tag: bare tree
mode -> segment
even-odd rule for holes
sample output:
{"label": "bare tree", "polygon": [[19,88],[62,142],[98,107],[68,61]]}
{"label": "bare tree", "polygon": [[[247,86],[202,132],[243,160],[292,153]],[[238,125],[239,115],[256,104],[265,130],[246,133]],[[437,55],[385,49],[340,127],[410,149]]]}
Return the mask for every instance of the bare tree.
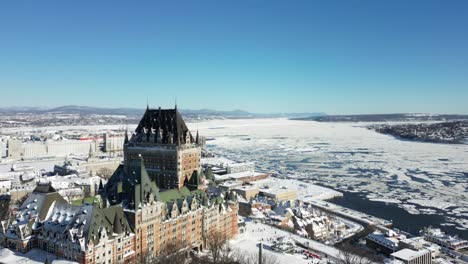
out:
{"label": "bare tree", "polygon": [[208,236],[206,240],[206,245],[212,262],[216,264],[227,263],[232,263],[232,249],[227,238],[225,233],[216,230],[211,232]]}
{"label": "bare tree", "polygon": [[[258,264],[259,262],[259,254],[257,253],[251,253],[251,254],[244,252],[238,252],[237,257],[236,255],[237,263],[244,264]],[[276,257],[270,254],[266,254],[266,252],[262,252],[262,259],[261,263],[264,264],[279,264],[279,262]]]}
{"label": "bare tree", "polygon": [[358,249],[353,248],[350,246],[344,246],[340,248],[339,253],[339,258],[337,263],[340,264],[370,264],[374,263],[372,256],[366,252],[357,250]]}
{"label": "bare tree", "polygon": [[112,177],[112,170],[106,167],[104,167],[100,168],[97,172],[96,175],[101,177],[107,180],[108,179],[109,179],[111,175]]}
{"label": "bare tree", "polygon": [[180,241],[171,241],[163,245],[160,251],[160,255],[150,262],[148,263],[157,264],[185,264],[187,261],[187,253],[185,249],[181,245]]}

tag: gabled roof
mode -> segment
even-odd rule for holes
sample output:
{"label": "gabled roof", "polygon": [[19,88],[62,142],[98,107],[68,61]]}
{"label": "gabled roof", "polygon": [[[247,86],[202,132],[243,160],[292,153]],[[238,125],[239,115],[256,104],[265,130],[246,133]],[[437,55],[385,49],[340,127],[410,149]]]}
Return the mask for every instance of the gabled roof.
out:
{"label": "gabled roof", "polygon": [[[86,238],[89,240],[93,240],[95,244],[99,242],[100,238],[99,237],[100,232],[104,232],[104,230],[108,232],[108,235],[112,235],[112,233],[120,234],[124,232],[130,232],[131,230],[130,226],[127,221],[124,214],[122,207],[118,206],[113,206],[106,208],[102,209],[98,208],[94,208],[92,214],[92,220],[89,224],[88,229],[86,233]],[[114,226],[115,222],[118,226]]]}
{"label": "gabled roof", "polygon": [[121,203],[128,208],[133,209],[137,209],[140,204],[148,200],[151,195],[154,197],[154,200],[160,200],[160,195],[159,188],[155,182],[151,180],[147,172],[142,159],[140,160],[131,160],[127,166],[120,165],[111,177],[104,188],[103,196],[108,199],[111,204],[119,204]]}
{"label": "gabled roof", "polygon": [[39,221],[43,221],[46,217],[50,207],[55,203],[58,204],[64,204],[68,202],[57,192],[43,193],[45,192],[36,192],[37,186],[32,194],[28,196],[28,197],[23,203],[20,207],[19,214],[22,215],[28,214],[30,216],[37,216]]}

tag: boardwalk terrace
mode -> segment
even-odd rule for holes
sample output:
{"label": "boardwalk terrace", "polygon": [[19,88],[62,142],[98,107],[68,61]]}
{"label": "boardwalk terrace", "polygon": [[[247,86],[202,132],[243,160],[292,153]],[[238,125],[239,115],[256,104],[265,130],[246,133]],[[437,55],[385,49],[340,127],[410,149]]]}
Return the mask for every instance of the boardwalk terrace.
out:
{"label": "boardwalk terrace", "polygon": [[198,134],[194,137],[189,130],[176,107],[173,109],[149,109],[148,107],[131,138],[126,137],[124,145],[125,159],[125,164],[142,156],[149,175],[157,184],[162,189],[181,188],[191,181],[197,181],[200,179],[191,179],[200,177],[201,171],[200,161],[201,155],[201,140]]}

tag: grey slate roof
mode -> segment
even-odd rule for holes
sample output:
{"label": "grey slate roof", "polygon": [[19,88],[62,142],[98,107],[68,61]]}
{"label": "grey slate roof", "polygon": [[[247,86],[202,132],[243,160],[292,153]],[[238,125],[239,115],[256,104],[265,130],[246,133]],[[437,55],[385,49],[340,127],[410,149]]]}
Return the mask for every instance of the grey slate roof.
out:
{"label": "grey slate roof", "polygon": [[[172,136],[172,144],[178,145],[185,144],[187,136],[189,134],[191,142],[195,142],[194,138],[191,134],[181,115],[177,110],[177,108],[173,109],[150,109],[148,107],[135,131],[135,135],[131,138],[130,142],[139,142],[147,140],[147,139],[151,133],[158,135],[161,130],[162,139],[162,144],[170,144],[171,138]],[[156,136],[153,140],[157,140]]]}

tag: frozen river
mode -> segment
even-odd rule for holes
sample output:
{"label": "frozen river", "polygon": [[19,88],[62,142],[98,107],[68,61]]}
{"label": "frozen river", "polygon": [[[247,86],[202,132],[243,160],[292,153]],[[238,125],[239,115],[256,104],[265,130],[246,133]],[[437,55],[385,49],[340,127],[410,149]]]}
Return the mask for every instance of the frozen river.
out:
{"label": "frozen river", "polygon": [[[246,120],[218,120],[189,124],[192,130],[199,129],[201,134],[208,138],[207,144],[209,148],[230,158],[242,161],[256,161],[258,169],[273,172],[278,175],[309,181],[349,193],[359,194],[362,200],[354,199],[346,206],[360,208],[358,203],[373,201],[367,212],[372,214],[376,207],[400,209],[390,210],[384,215],[376,215],[390,220],[410,222],[408,226],[414,226],[411,222],[416,222],[427,214],[429,221],[423,222],[461,235],[468,239],[468,145],[449,145],[404,141],[366,129],[364,123],[323,123],[311,121],[295,121],[283,119],[248,119]],[[395,224],[403,229],[406,224]],[[405,219],[400,217],[401,212],[405,213]]]}

